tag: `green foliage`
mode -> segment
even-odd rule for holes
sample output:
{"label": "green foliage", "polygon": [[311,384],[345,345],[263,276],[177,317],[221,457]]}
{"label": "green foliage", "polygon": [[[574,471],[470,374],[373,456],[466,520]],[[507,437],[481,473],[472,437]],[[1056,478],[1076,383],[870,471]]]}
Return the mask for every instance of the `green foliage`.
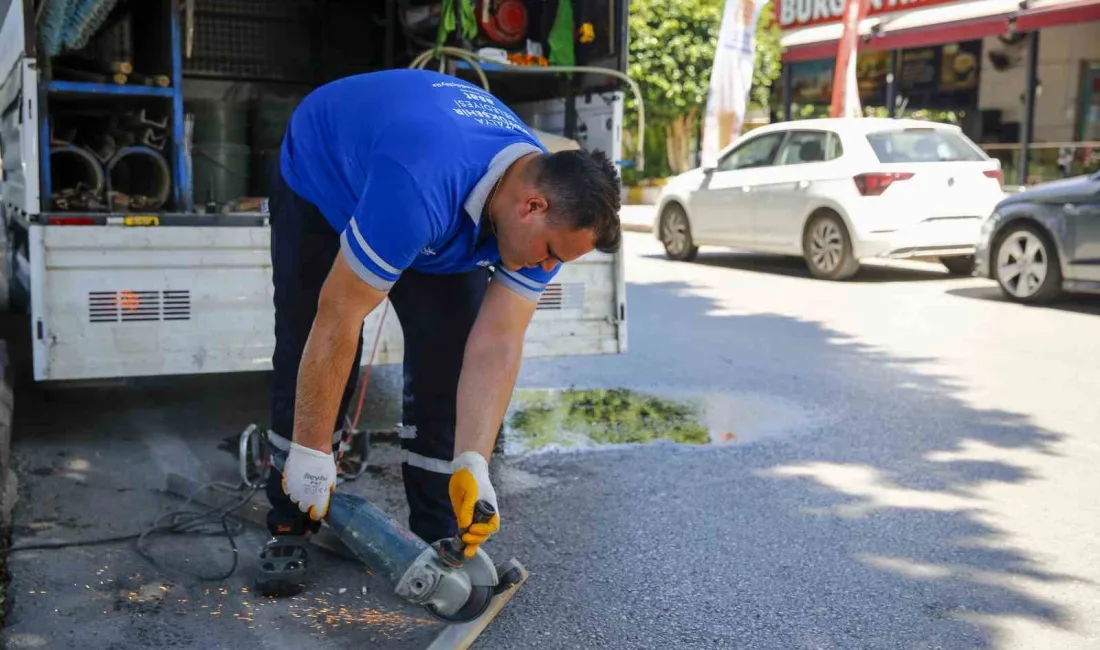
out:
{"label": "green foliage", "polygon": [[456,10],[454,4],[455,0],[443,0],[441,8],[441,19],[437,33],[436,42],[437,46],[445,43],[448,35],[456,29],[456,13],[461,14],[462,36],[466,39],[473,39],[478,33],[478,24],[470,0],[461,0],[461,6]]}
{"label": "green foliage", "polygon": [[[671,175],[671,170],[667,156],[665,125],[668,121],[653,123],[647,114],[645,141],[645,171],[640,174],[632,168],[628,167],[623,169],[622,180],[625,185],[633,185],[645,179],[665,178]],[[625,128],[635,129],[637,125],[631,125]]]}
{"label": "green foliage", "polygon": [[566,390],[556,394],[545,394],[529,400],[517,400],[524,404],[515,411],[508,422],[512,435],[516,435],[526,449],[538,449],[554,443],[566,447],[593,444],[647,443],[661,438],[687,444],[706,444],[710,439],[708,429],[701,423],[691,405],[622,389],[605,390]]}
{"label": "green foliage", "polygon": [[[911,111],[898,112],[894,117],[920,120],[924,120],[948,124],[959,125],[967,112],[960,110],[918,109]],[[791,106],[794,119],[801,119],[824,118],[829,117],[830,106],[826,104],[800,104],[796,103]],[[864,117],[873,117],[884,118],[888,117],[888,109],[884,106],[876,106],[864,105],[862,112]]]}
{"label": "green foliage", "polygon": [[[756,58],[754,64],[753,80],[749,100],[750,107],[767,108],[771,99],[771,86],[780,77],[782,70],[782,59],[781,34],[771,6],[765,6],[761,13],[756,32]],[[774,3],[779,0],[770,0]]]}
{"label": "green foliage", "polygon": [[708,430],[695,420],[695,414],[685,405],[645,395],[639,395],[623,389],[607,390],[573,391],[568,408],[566,422],[570,428],[588,426],[588,436],[598,443],[648,443],[657,437],[684,443],[702,444],[709,441]]}
{"label": "green foliage", "polygon": [[[631,0],[629,21],[630,41],[628,74],[639,84],[643,95],[646,121],[646,163],[645,178],[661,177],[669,173],[665,143],[665,129],[674,118],[695,109],[699,119],[704,114],[715,50],[724,4],[723,0]],[[781,73],[780,33],[770,6],[762,8],[756,34],[756,54],[753,81],[748,100],[750,109],[768,107],[771,86]],[[626,104],[626,129],[636,130],[634,97],[628,93]],[[624,170],[624,182],[640,180],[633,170]]]}
{"label": "green foliage", "polygon": [[[900,112],[894,117],[920,120],[924,120],[955,125],[959,125],[967,113],[963,110],[917,109],[918,110]],[[888,117],[888,109],[884,106],[863,106],[863,113],[864,117],[876,117],[883,118]],[[824,116],[828,116],[829,107],[822,105],[814,108],[815,118],[819,112]],[[802,108],[801,114],[806,115],[809,105]]]}
{"label": "green foliage", "polygon": [[965,111],[930,109],[917,109],[919,110],[908,111],[904,114],[897,116],[912,119],[925,120],[956,125],[960,124],[962,119],[965,115]]}
{"label": "green foliage", "polygon": [[665,0],[632,0],[629,20],[630,42],[628,73],[641,86],[645,102],[647,120],[656,123],[705,104],[721,17],[720,0],[682,0],[676,3]]}

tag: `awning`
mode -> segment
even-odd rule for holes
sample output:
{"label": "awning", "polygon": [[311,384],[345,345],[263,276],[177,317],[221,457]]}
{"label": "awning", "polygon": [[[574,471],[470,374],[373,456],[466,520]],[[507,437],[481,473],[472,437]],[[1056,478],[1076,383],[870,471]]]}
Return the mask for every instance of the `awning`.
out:
{"label": "awning", "polygon": [[[1019,0],[975,0],[875,16],[860,22],[861,50],[870,51],[920,47],[970,40],[1016,31],[1023,32],[1057,25],[1100,20],[1100,0],[1032,0],[1026,3]],[[785,49],[782,61],[791,62],[833,58],[844,27],[838,23],[808,27],[787,33],[780,40]]]}
{"label": "awning", "polygon": [[1100,0],[1036,0],[1029,3],[1028,8],[1020,12],[1016,17],[1015,26],[1016,30],[1021,32],[1038,30],[1047,27],[1085,22],[1100,21]]}

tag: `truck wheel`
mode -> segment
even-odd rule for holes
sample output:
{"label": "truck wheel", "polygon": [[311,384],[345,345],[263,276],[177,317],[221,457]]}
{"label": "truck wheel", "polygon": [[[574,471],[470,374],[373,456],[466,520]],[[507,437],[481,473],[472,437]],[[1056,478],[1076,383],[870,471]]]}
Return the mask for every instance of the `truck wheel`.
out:
{"label": "truck wheel", "polygon": [[803,241],[804,255],[811,274],[816,278],[831,280],[845,280],[854,275],[859,269],[859,261],[855,258],[850,238],[842,219],[837,214],[830,211],[822,211],[811,217],[804,232]]}
{"label": "truck wheel", "polygon": [[995,265],[995,277],[1004,295],[1010,300],[1021,303],[1036,304],[1052,301],[1061,292],[1062,278],[1056,249],[1048,237],[1040,229],[1030,224],[1022,223],[1009,227],[996,246]]}
{"label": "truck wheel", "polygon": [[678,261],[691,261],[697,256],[698,248],[694,243],[691,233],[690,224],[685,211],[679,204],[671,203],[664,209],[660,223],[660,240],[665,248],[666,256],[670,259]]}

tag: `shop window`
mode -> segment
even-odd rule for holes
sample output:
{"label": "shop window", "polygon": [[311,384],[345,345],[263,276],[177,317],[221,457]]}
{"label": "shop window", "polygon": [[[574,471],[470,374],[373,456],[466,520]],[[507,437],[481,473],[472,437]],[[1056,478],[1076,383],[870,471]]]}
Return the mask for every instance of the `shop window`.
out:
{"label": "shop window", "polygon": [[1078,128],[1077,139],[1081,141],[1100,141],[1100,62],[1090,62],[1083,65],[1081,88],[1078,111]]}

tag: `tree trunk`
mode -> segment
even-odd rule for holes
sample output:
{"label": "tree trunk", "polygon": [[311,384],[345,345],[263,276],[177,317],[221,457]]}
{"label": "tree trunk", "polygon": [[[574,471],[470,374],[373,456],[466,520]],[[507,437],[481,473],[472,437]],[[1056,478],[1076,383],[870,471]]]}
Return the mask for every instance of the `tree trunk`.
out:
{"label": "tree trunk", "polygon": [[692,108],[687,114],[675,117],[666,128],[666,153],[669,167],[673,174],[679,174],[691,169],[691,146],[695,130],[696,109]]}

